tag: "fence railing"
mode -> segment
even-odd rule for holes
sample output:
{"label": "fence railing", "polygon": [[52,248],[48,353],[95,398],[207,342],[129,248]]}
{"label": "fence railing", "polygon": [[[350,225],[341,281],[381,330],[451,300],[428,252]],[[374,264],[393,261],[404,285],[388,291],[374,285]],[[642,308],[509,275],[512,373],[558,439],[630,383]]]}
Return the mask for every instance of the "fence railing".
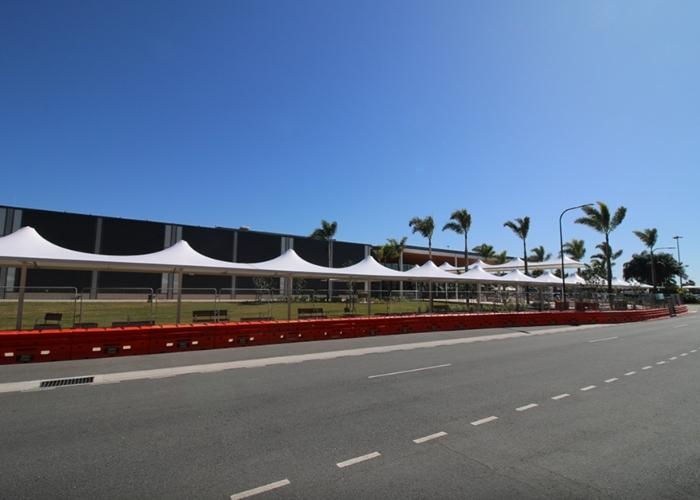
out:
{"label": "fence railing", "polygon": [[[371,291],[365,290],[363,283],[335,290],[329,298],[327,289],[293,288],[290,300],[280,288],[231,289],[197,288],[182,288],[180,322],[207,321],[249,321],[273,319],[409,314],[464,312],[551,310],[621,310],[678,305],[681,300],[676,296],[627,290],[608,295],[605,291],[573,287],[567,289],[566,301],[562,301],[558,288],[520,288],[505,286],[434,286],[431,294],[426,286],[401,287],[396,284],[374,284]],[[111,326],[115,324],[175,324],[177,311],[177,293],[176,289],[124,288],[85,289],[81,291],[70,287],[26,287],[22,321],[24,329],[30,329],[41,323],[47,313],[60,313],[61,327],[86,326]],[[15,287],[0,289],[5,298],[0,300],[0,329],[15,329],[19,290]]]}

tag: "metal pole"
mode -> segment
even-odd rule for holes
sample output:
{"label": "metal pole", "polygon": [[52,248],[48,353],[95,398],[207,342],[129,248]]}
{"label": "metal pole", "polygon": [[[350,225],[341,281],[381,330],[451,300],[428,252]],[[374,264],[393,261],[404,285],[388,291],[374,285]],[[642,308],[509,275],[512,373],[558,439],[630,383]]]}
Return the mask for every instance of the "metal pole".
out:
{"label": "metal pole", "polygon": [[367,299],[367,315],[371,317],[371,307],[372,303],[371,294],[371,281],[366,281]]}
{"label": "metal pole", "polygon": [[291,321],[292,311],[292,275],[290,274],[286,280],[286,287],[287,309],[287,319]]}
{"label": "metal pole", "polygon": [[22,265],[20,273],[20,280],[18,300],[17,309],[16,326],[16,330],[22,330],[24,302],[26,285],[27,271],[27,265]]}
{"label": "metal pole", "polygon": [[180,324],[181,320],[181,304],[182,294],[183,276],[183,272],[179,271],[177,274],[178,283],[177,284],[177,288],[176,293],[177,291],[176,314],[176,324]]}
{"label": "metal pole", "polygon": [[682,279],[683,268],[681,258],[680,250],[679,241],[684,236],[679,236],[677,235],[672,238],[676,240],[677,247],[678,261],[681,269],[681,273],[679,275],[679,287],[682,289],[683,286]]}
{"label": "metal pole", "polygon": [[593,205],[592,203],[587,203],[589,204],[585,204],[565,209],[560,215],[559,220],[560,245],[561,267],[562,291],[562,308],[566,300],[566,289],[564,265],[563,237],[562,224],[562,219],[564,214],[569,211]]}

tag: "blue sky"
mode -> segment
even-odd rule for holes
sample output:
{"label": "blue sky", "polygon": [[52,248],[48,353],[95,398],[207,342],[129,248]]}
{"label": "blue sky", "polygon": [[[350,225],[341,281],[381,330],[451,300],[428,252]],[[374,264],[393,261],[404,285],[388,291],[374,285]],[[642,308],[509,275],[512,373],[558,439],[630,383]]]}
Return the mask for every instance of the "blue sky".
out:
{"label": "blue sky", "polygon": [[[527,215],[533,219],[528,248],[541,245],[556,254],[559,214],[565,207],[598,200],[628,207],[628,217],[612,238],[614,248],[624,248],[623,261],[642,248],[632,230],[658,227],[661,247],[675,244],[671,236],[681,233],[683,258],[693,278],[700,277],[700,246],[697,217],[700,152],[700,29],[700,3],[693,1],[410,1],[285,1],[151,2],[7,1],[0,3],[0,204],[216,226],[248,225],[259,230],[309,234],[323,218],[338,221],[340,240],[381,243],[388,237],[410,236],[411,245],[424,242],[407,227],[411,216],[433,215],[441,228],[453,209],[466,207],[473,215],[471,244],[485,242],[519,255],[520,243],[502,222]],[[567,215],[564,238],[584,238],[590,253],[601,236],[573,222],[575,215]],[[436,230],[434,246],[462,248],[461,237]]]}

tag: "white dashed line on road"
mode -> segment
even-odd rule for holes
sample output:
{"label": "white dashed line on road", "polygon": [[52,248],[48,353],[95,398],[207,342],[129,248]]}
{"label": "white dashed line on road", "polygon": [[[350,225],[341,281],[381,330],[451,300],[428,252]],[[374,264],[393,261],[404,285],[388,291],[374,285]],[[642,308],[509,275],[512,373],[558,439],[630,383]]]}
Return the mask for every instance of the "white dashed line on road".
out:
{"label": "white dashed line on road", "polygon": [[592,343],[607,341],[612,340],[620,338],[616,336],[612,337],[605,338],[590,340],[587,342]]}
{"label": "white dashed line on road", "polygon": [[631,371],[626,373],[625,372],[624,376],[629,376],[633,375],[637,373],[636,371]]}
{"label": "white dashed line on road", "polygon": [[447,433],[442,431],[441,432],[435,433],[424,437],[418,438],[413,440],[414,443],[419,444],[435,439],[442,437],[447,435]]}
{"label": "white dashed line on road", "polygon": [[664,360],[656,362],[657,365],[661,365],[666,364],[666,361],[662,361]]}
{"label": "white dashed line on road", "polygon": [[551,399],[554,400],[558,400],[569,397],[571,395],[567,393],[563,393],[552,397]]}
{"label": "white dashed line on road", "polygon": [[451,366],[451,364],[441,364],[443,365],[438,365],[406,370],[400,371],[381,374],[374,375],[367,377],[370,379],[389,376],[416,372],[434,369],[440,368],[447,367]]}
{"label": "white dashed line on road", "polygon": [[679,358],[675,356],[672,357],[670,357],[669,360],[676,360]]}
{"label": "white dashed line on road", "polygon": [[680,356],[683,357],[688,355],[688,353],[686,352],[682,353],[681,352]]}
{"label": "white dashed line on road", "polygon": [[288,478],[280,481],[275,482],[252,489],[241,492],[230,496],[230,500],[239,500],[263,493],[269,491],[291,484]]}
{"label": "white dashed line on road", "polygon": [[585,387],[584,387],[579,390],[584,391],[588,391],[593,389],[597,387],[594,385],[590,385]]}
{"label": "white dashed line on road", "polygon": [[697,351],[698,350],[694,349],[690,351],[692,353],[696,353]]}
{"label": "white dashed line on road", "polygon": [[611,383],[616,381],[620,379],[617,378],[611,378],[604,381],[606,383]]}
{"label": "white dashed line on road", "polygon": [[336,464],[338,468],[342,468],[346,467],[362,462],[373,459],[382,455],[378,452],[374,452],[369,454],[368,454],[350,459]]}
{"label": "white dashed line on road", "polygon": [[516,411],[520,412],[528,410],[534,408],[538,406],[538,404],[532,403],[527,405],[526,405],[516,408]]}
{"label": "white dashed line on road", "polygon": [[652,368],[652,366],[651,365],[647,365],[647,366],[642,367],[642,370],[648,370]]}
{"label": "white dashed line on road", "polygon": [[498,419],[499,418],[495,416],[492,416],[471,422],[471,425],[476,426],[491,422]]}

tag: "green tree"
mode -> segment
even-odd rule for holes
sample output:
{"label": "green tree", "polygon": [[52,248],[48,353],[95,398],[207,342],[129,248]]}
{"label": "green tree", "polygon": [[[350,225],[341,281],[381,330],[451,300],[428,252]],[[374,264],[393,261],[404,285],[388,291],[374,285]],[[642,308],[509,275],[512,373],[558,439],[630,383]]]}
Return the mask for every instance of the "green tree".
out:
{"label": "green tree", "polygon": [[407,240],[407,237],[403,237],[399,240],[395,240],[397,239],[391,238],[387,239],[386,245],[388,245],[389,249],[388,251],[399,261],[401,256],[404,252]]}
{"label": "green tree", "polygon": [[464,234],[464,254],[465,270],[468,266],[468,233],[470,229],[472,221],[472,217],[466,209],[458,209],[453,212],[450,217],[451,220],[444,225],[442,231],[451,230],[458,234]]}
{"label": "green tree", "polygon": [[418,217],[414,217],[409,221],[409,225],[412,229],[412,233],[418,233],[422,236],[428,239],[429,253],[429,260],[432,260],[432,238],[435,226],[434,221],[432,216],[427,216],[423,218]]}
{"label": "green tree", "polygon": [[543,246],[539,246],[531,249],[532,254],[527,258],[531,262],[542,262],[547,260],[551,258],[552,254],[547,252]]}
{"label": "green tree", "polygon": [[507,251],[503,250],[505,251],[498,253],[494,256],[495,263],[498,264],[504,264],[507,260]]}
{"label": "green tree", "polygon": [[[616,229],[625,218],[627,210],[624,206],[619,207],[612,216],[608,207],[604,202],[598,201],[598,208],[591,206],[585,206],[581,208],[587,216],[576,219],[575,223],[581,224],[590,227],[605,236],[605,244],[607,249],[611,250],[609,238],[610,233]],[[608,288],[608,293],[612,295],[612,264],[611,260],[612,252],[609,251],[605,261],[606,265]]]}
{"label": "green tree", "polygon": [[493,246],[485,243],[481,243],[483,244],[473,247],[472,251],[476,253],[482,260],[486,261],[489,259],[494,259],[497,255]]}
{"label": "green tree", "polygon": [[654,253],[654,248],[656,245],[658,238],[658,232],[656,228],[650,228],[640,231],[635,230],[633,232],[649,250],[651,277],[651,285],[656,288]]}
{"label": "green tree", "polygon": [[[654,256],[654,261],[656,269],[654,276],[660,286],[669,289],[676,288],[675,278],[680,274],[683,278],[687,277],[681,265],[671,254],[662,252]],[[650,252],[644,251],[642,253],[633,255],[631,260],[625,263],[623,267],[624,280],[633,278],[643,283],[650,283],[652,278],[651,273],[651,261],[652,257]]]}
{"label": "green tree", "polygon": [[525,262],[524,266],[525,268],[525,274],[528,274],[528,267],[527,263],[528,261],[526,245],[526,240],[529,232],[530,226],[530,217],[525,217],[523,218],[518,218],[513,221],[508,221],[504,223],[504,227],[510,228],[523,242],[523,259]]}
{"label": "green tree", "polygon": [[573,239],[569,242],[565,242],[563,246],[564,254],[575,260],[581,261],[584,257],[586,253],[585,244],[584,240]]}
{"label": "green tree", "polygon": [[[320,227],[316,229],[311,233],[310,237],[314,239],[323,240],[327,241],[328,247],[328,267],[333,267],[332,262],[332,247],[333,239],[337,231],[338,226],[336,221],[330,222],[322,219]],[[332,281],[328,279],[328,301],[330,302],[332,295]]]}

